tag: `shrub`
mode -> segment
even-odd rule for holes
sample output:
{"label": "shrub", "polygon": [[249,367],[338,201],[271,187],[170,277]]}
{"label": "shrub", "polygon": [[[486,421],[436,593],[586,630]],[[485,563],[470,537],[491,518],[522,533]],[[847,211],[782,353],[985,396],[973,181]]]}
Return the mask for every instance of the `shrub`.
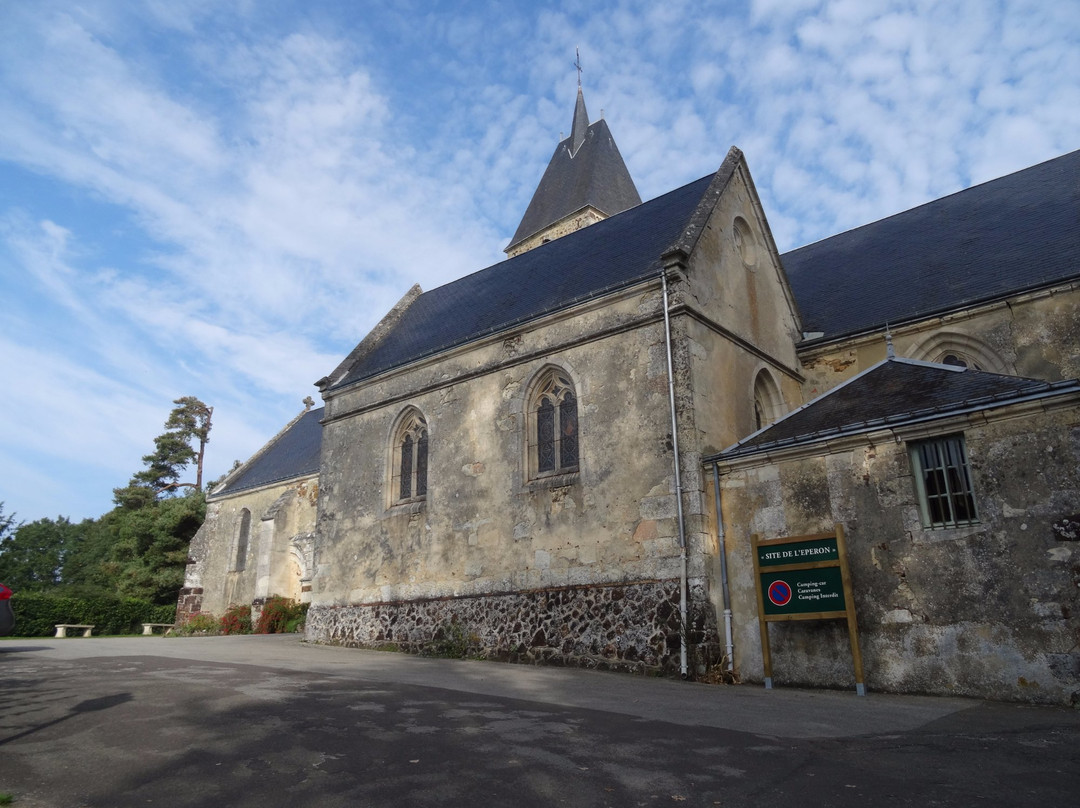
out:
{"label": "shrub", "polygon": [[191,615],[177,626],[174,631],[177,636],[216,635],[221,632],[221,620],[208,613],[199,612]]}
{"label": "shrub", "polygon": [[280,596],[273,596],[264,603],[255,631],[260,634],[275,633],[291,633],[302,630],[309,604],[302,604]]}
{"label": "shrub", "polygon": [[252,634],[252,625],[251,610],[249,606],[239,604],[230,607],[220,621],[220,633],[224,635],[237,634]]}
{"label": "shrub", "polygon": [[15,632],[18,636],[54,636],[55,625],[61,623],[94,625],[96,634],[140,634],[143,622],[172,623],[175,618],[175,606],[157,606],[143,600],[106,595],[78,596],[37,592],[16,592],[11,600],[16,619]]}
{"label": "shrub", "polygon": [[449,622],[441,625],[437,628],[432,639],[421,647],[419,655],[455,659],[464,659],[468,654],[471,646],[479,642],[478,638],[469,634],[463,625],[457,622]]}

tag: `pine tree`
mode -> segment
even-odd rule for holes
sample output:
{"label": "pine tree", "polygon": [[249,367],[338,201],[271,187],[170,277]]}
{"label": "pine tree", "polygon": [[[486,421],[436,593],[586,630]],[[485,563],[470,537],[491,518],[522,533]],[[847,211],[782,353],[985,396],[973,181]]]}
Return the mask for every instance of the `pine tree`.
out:
{"label": "pine tree", "polygon": [[[164,425],[166,431],[154,439],[155,451],[143,457],[146,468],[134,474],[126,487],[114,489],[114,498],[117,504],[125,508],[136,509],[152,501],[165,492],[173,492],[182,487],[190,487],[197,491],[202,491],[203,467],[205,447],[209,439],[213,409],[195,397],[189,396],[174,400],[174,407]],[[180,481],[182,473],[193,462],[196,467],[196,479],[194,483]]]}

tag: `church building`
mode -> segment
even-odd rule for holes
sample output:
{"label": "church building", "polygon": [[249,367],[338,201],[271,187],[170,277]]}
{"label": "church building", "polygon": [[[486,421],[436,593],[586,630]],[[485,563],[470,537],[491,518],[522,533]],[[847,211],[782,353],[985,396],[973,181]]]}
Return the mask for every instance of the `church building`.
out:
{"label": "church building", "polygon": [[[180,612],[213,612],[280,593],[310,603],[305,636],[312,642],[414,651],[453,646],[487,658],[695,677],[713,668],[751,682],[764,676],[750,539],[812,534],[844,525],[868,688],[1062,703],[1080,699],[1080,266],[1080,151],[781,255],[743,153],[733,147],[715,173],[642,203],[605,120],[590,123],[579,87],[569,138],[559,143],[502,262],[427,292],[415,285],[337,367],[317,382],[324,407],[306,410],[208,497],[208,519],[193,543]],[[823,621],[783,625],[772,634],[776,683],[846,687],[855,683],[845,630]]]}

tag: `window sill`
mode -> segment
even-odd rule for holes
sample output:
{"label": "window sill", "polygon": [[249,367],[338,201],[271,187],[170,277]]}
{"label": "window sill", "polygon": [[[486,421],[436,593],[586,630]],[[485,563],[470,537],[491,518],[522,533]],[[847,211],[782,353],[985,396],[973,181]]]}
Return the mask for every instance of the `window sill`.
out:
{"label": "window sill", "polygon": [[949,541],[964,539],[970,536],[985,533],[986,526],[980,522],[972,522],[961,525],[949,525],[921,526],[921,540],[929,542]]}
{"label": "window sill", "polygon": [[418,498],[397,503],[387,508],[384,514],[385,516],[408,515],[414,515],[420,513],[426,509],[426,498]]}
{"label": "window sill", "polygon": [[528,480],[522,488],[526,491],[540,491],[571,486],[580,482],[580,472],[576,470],[571,472],[553,474]]}

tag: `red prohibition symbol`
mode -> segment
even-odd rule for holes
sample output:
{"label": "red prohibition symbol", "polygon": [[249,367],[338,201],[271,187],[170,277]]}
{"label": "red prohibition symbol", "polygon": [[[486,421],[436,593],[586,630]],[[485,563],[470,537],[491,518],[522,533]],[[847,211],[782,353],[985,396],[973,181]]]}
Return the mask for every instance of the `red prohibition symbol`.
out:
{"label": "red prohibition symbol", "polygon": [[768,592],[768,597],[771,603],[779,607],[787,605],[790,601],[792,597],[792,589],[790,585],[782,580],[776,580],[769,585]]}

